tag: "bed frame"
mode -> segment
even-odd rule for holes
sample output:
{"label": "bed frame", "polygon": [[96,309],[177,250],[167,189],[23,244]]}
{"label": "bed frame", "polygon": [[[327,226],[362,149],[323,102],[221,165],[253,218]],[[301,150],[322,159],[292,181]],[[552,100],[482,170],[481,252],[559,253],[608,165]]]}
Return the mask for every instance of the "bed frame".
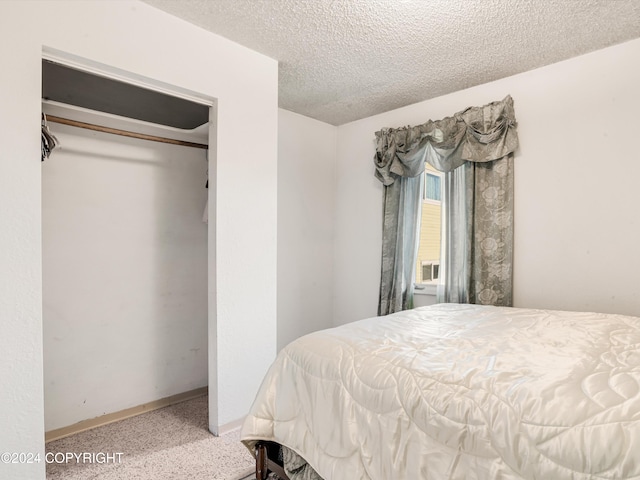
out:
{"label": "bed frame", "polygon": [[280,447],[277,443],[265,441],[258,441],[255,446],[256,470],[256,480],[290,480],[281,464],[278,460],[279,457]]}

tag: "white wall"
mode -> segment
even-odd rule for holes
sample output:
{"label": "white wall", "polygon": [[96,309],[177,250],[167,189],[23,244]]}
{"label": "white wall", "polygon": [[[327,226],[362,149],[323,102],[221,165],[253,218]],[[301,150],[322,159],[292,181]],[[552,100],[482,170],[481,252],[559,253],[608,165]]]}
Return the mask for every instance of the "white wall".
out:
{"label": "white wall", "polygon": [[278,128],[278,350],[294,339],[311,332],[333,326],[333,292],[334,186],[337,127],[280,109]]}
{"label": "white wall", "polygon": [[[51,430],[207,385],[207,225],[201,220],[207,196],[206,182],[207,155],[205,150],[134,139],[51,123],[50,128],[62,144],[42,166],[42,207],[45,430]],[[102,114],[90,119],[80,118],[74,110],[47,107],[45,113],[106,125],[109,119]],[[132,121],[126,129],[152,134],[159,134]],[[174,129],[167,129],[160,136],[170,136]]]}
{"label": "white wall", "polygon": [[637,113],[640,109],[640,39],[529,72],[434,99],[341,126],[338,130],[338,170],[336,202],[335,324],[341,324],[376,314],[379,281],[382,186],[373,178],[374,132],[382,128],[421,124],[430,119],[439,119],[471,106],[480,106],[511,94],[514,99],[521,145],[515,160],[515,223],[514,300],[516,306],[609,312],[640,315],[640,296],[637,291],[640,280],[639,218],[640,192],[637,186],[640,175],[637,142]]}
{"label": "white wall", "polygon": [[437,303],[436,293],[431,293],[419,292],[414,294],[414,307],[419,307],[432,305]]}
{"label": "white wall", "polygon": [[[2,451],[44,453],[43,385],[42,362],[41,228],[39,138],[42,51],[45,47],[217,99],[217,130],[212,134],[210,200],[212,215],[208,233],[209,269],[209,353],[210,425],[214,430],[245,415],[266,369],[276,352],[277,118],[277,62],[139,2],[65,1],[20,2],[6,1],[0,5],[0,60],[4,71],[0,79],[0,143],[2,147],[0,162],[0,273],[0,316],[3,330],[0,339],[0,445]],[[0,478],[25,479],[44,478],[44,463],[27,465],[0,465]],[[254,290],[251,303],[246,301],[247,271],[262,288]],[[261,238],[261,251],[252,249],[256,235]]]}

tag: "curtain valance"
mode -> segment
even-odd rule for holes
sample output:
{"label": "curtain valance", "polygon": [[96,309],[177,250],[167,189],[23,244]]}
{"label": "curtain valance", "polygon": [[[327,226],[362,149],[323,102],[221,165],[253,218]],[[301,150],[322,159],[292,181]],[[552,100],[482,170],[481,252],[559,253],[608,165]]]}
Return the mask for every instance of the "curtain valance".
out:
{"label": "curtain valance", "polygon": [[393,184],[397,177],[417,177],[424,171],[424,163],[427,162],[439,171],[448,172],[454,170],[466,161],[475,162],[488,162],[500,159],[515,151],[518,145],[515,115],[511,95],[500,101],[491,103],[482,107],[472,107],[438,121],[429,121],[419,126],[394,129],[386,128],[376,132],[377,149],[374,159],[376,168],[375,175],[386,186]]}
{"label": "curtain valance", "polygon": [[380,292],[378,314],[383,315],[412,307],[413,287],[416,278],[418,237],[423,189],[422,180],[426,162],[444,173],[442,207],[443,229],[440,259],[438,301],[510,306],[512,301],[513,215],[513,160],[518,141],[513,101],[510,95],[502,100],[480,107],[472,107],[438,121],[429,121],[420,126],[395,129],[383,129],[376,133],[375,175],[384,185],[383,230]]}

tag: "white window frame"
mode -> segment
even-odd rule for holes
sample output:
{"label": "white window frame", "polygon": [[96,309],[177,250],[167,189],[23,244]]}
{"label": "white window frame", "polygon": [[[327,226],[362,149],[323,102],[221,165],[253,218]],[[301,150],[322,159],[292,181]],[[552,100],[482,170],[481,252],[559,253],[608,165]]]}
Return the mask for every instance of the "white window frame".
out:
{"label": "white window frame", "polygon": [[[420,284],[426,285],[433,284],[437,284],[440,276],[440,261],[422,260],[420,267],[420,277],[421,281]],[[432,268],[432,279],[425,281],[424,276],[423,278],[424,267],[430,265]],[[438,276],[435,278],[433,278],[433,272],[436,265],[438,268]]]}
{"label": "white window frame", "polygon": [[[423,173],[424,176],[423,181],[424,185],[422,191],[422,202],[427,204],[442,205],[442,197],[444,194],[444,173],[439,171],[425,170]],[[420,277],[421,283],[414,283],[414,294],[436,296],[440,278],[440,269],[438,275],[438,279],[432,280],[425,283],[422,277],[422,268],[423,264],[428,263],[440,265],[440,261],[426,261],[422,260],[420,267]],[[426,175],[432,175],[440,177],[440,188],[441,200],[435,200],[426,198],[427,179]]]}

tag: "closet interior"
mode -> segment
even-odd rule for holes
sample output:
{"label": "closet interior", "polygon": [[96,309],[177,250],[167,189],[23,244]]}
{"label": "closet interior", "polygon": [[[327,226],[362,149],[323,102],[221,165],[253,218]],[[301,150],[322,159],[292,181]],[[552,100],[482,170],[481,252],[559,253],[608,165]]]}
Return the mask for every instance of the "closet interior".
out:
{"label": "closet interior", "polygon": [[47,152],[43,135],[42,188],[43,299],[45,426],[48,441],[60,437],[70,426],[117,412],[128,411],[162,400],[206,393],[208,367],[207,362],[207,148],[209,133],[209,105],[194,100],[48,60],[43,60],[42,79],[43,128],[50,136]]}

